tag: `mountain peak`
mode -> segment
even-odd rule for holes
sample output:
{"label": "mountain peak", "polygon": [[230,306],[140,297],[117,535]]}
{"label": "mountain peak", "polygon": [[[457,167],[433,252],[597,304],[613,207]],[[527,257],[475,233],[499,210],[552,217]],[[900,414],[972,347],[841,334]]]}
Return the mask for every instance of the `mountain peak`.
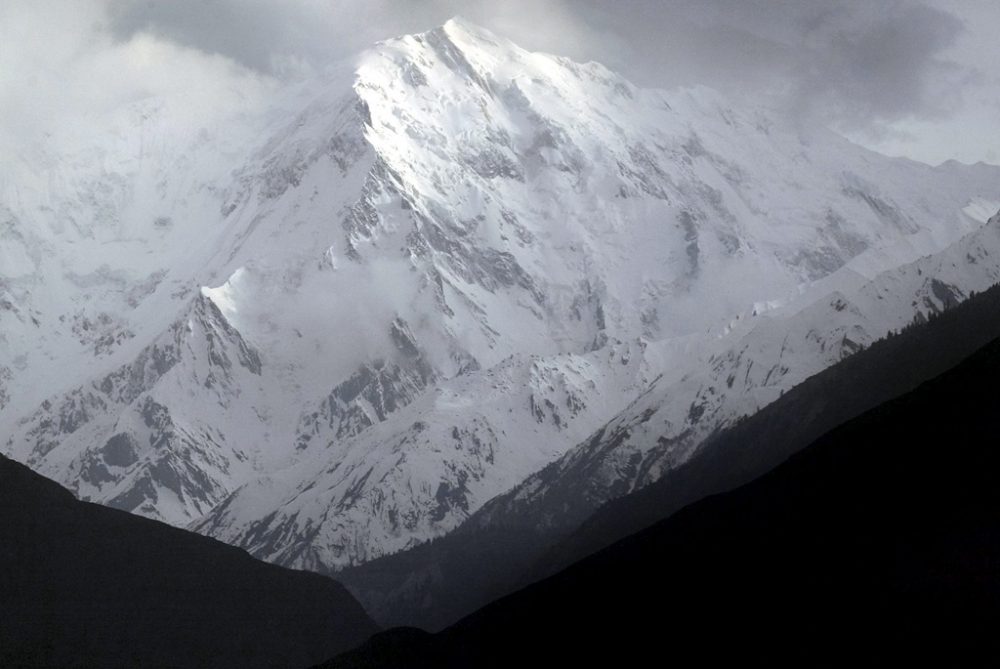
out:
{"label": "mountain peak", "polygon": [[[410,34],[387,40],[378,44],[363,62],[361,75],[366,74],[364,65],[371,63],[372,59],[386,59],[412,73],[429,67],[433,64],[444,64],[453,71],[466,77],[476,78],[493,69],[500,63],[520,63],[528,56],[527,52],[515,44],[460,16],[456,16],[439,26],[424,32]],[[404,81],[412,85],[422,81],[418,74],[414,82],[410,76],[404,76]]]}
{"label": "mountain peak", "polygon": [[[870,251],[870,274],[937,250],[995,212],[997,171],[913,170],[824,135],[806,146],[799,132],[756,110],[707,95],[643,90],[594,63],[527,51],[458,16],[433,30],[384,41],[366,54],[354,70],[297,85],[258,118],[210,128],[215,140],[193,143],[192,157],[140,137],[74,163],[66,182],[42,188],[34,207],[10,197],[0,228],[0,385],[39,394],[0,392],[0,430],[9,453],[34,455],[49,474],[73,485],[85,470],[94,484],[79,493],[185,524],[243,485],[250,485],[211,532],[237,542],[267,535],[256,554],[297,564],[338,566],[403,548],[447,531],[484,502],[573,448],[619,413],[662,369],[671,375],[670,426],[709,425],[777,394],[789,359],[733,355],[704,385],[731,398],[724,406],[681,378],[682,371],[725,346],[703,335],[757,304],[780,300]],[[840,329],[798,358],[795,374],[807,372],[864,338]],[[744,318],[728,342],[771,318]],[[993,246],[970,252],[985,273]],[[960,275],[946,282],[965,291],[980,286]],[[836,328],[852,326],[846,309],[836,312]],[[960,213],[977,196],[985,205]]]}
{"label": "mountain peak", "polygon": [[455,15],[440,26],[440,30],[455,34],[465,34],[470,36],[495,40],[496,38],[493,34],[481,26],[472,22],[460,15]]}
{"label": "mountain peak", "polygon": [[521,50],[518,46],[510,40],[500,36],[486,28],[459,15],[456,15],[437,28],[428,32],[446,35],[454,43],[460,44],[464,49],[475,50],[486,50],[500,48],[506,50]]}

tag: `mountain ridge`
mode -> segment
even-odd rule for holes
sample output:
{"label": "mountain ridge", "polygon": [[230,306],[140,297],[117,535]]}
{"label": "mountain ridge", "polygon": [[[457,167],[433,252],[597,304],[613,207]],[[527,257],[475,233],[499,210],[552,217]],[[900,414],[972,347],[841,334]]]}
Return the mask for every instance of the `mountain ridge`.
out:
{"label": "mountain ridge", "polygon": [[[282,91],[266,110],[249,110],[219,127],[199,128],[189,143],[164,141],[173,110],[148,103],[115,119],[115,139],[66,157],[50,191],[25,176],[0,228],[0,290],[11,307],[1,311],[0,428],[9,436],[4,450],[91,498],[211,533],[269,560],[328,572],[403,549],[452,531],[489,501],[578,446],[670,371],[711,354],[713,341],[801,298],[800,289],[822,283],[817,299],[947,247],[983,225],[983,203],[996,201],[1000,169],[932,168],[867,152],[830,133],[788,127],[762,110],[737,107],[707,89],[666,92],[639,89],[601,66],[526,51],[461,21],[380,44],[354,67]],[[104,403],[82,430],[61,430],[74,413],[73,393],[136,363],[148,346],[188,319],[195,299],[216,323],[186,340],[182,360],[164,377],[146,379],[130,404]],[[155,456],[129,464],[128,450],[159,442],[142,416],[150,401],[172,418],[155,429],[175,436],[166,467]],[[238,384],[205,386],[205,367],[223,339]],[[716,417],[695,388],[684,388],[674,409],[686,415],[703,411],[705,431]],[[784,387],[747,374],[761,398],[729,396],[728,402],[755,408]],[[970,271],[945,281],[958,299],[973,288]],[[83,469],[114,478],[95,486],[78,483]],[[839,357],[826,349],[795,373]],[[928,307],[898,304],[900,320]]]}
{"label": "mountain ridge", "polygon": [[[989,625],[1000,606],[1000,586],[993,568],[1000,557],[1000,540],[995,521],[1000,502],[993,481],[1000,459],[992,433],[997,401],[992,389],[1000,365],[1000,338],[994,340],[935,378],[832,429],[773,470],[740,487],[704,498],[544,579],[489,604],[435,635],[406,628],[389,630],[321,667],[500,667],[518,663],[614,666],[668,657],[678,662],[761,661],[780,666],[838,666],[862,657],[878,661],[925,660],[974,665],[997,657],[1000,649]],[[988,306],[994,305],[1000,290],[994,288]]]}
{"label": "mountain ridge", "polygon": [[[758,403],[705,405],[704,417],[719,413],[725,419],[711,422],[701,435],[696,434],[698,416],[687,402],[664,402],[663,396],[694,397],[661,378],[659,386],[650,388],[608,425],[604,426],[561,459],[553,462],[517,486],[487,503],[451,534],[436,542],[337,573],[382,623],[412,625],[436,629],[520,584],[525,570],[608,501],[643,488],[642,478],[656,465],[663,467],[662,476],[645,479],[652,485],[666,485],[703,455],[716,466],[694,465],[706,483],[724,477],[728,461],[712,449],[713,441],[747,417],[756,415],[812,381],[806,378],[849,360],[878,339],[954,308],[957,301],[936,276],[966,277],[954,282],[984,290],[1000,281],[1000,268],[995,265],[1000,237],[1000,215],[987,226],[949,249],[865,282],[854,294],[836,292],[821,300],[806,299],[806,309],[768,312],[749,323],[749,333],[725,344],[712,358],[723,363],[743,365],[743,370],[714,366],[701,359],[691,360],[692,388],[720,387],[755,376],[758,381],[774,377],[779,384]],[[681,502],[690,502],[714,489],[686,479],[679,487]],[[927,377],[943,368],[930,365],[944,354],[929,352],[926,358],[908,363]],[[733,449],[733,465],[770,457],[766,444],[758,452]],[[887,379],[903,377],[894,392],[905,392],[908,376],[875,361],[871,369],[882,369]],[[956,336],[950,346],[971,354],[967,338],[982,345],[982,338]],[[646,467],[630,441],[649,444]],[[657,415],[671,411],[679,415],[680,429],[674,421],[656,420]],[[813,351],[826,351],[827,364],[817,363]],[[908,308],[891,311],[887,295]],[[685,448],[685,458],[671,458],[671,448]],[[870,386],[880,388],[889,381],[873,378]],[[476,569],[465,566],[471,554]],[[844,406],[857,406],[856,396]],[[845,346],[848,335],[857,340]],[[802,426],[788,429],[795,434]]]}

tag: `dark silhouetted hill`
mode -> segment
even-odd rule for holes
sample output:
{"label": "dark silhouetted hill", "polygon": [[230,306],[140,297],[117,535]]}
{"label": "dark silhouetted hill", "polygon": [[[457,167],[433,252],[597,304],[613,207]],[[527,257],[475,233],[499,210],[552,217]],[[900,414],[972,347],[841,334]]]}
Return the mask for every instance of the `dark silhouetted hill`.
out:
{"label": "dark silhouetted hill", "polygon": [[707,442],[685,466],[668,473],[664,479],[630,495],[609,502],[588,519],[580,518],[575,526],[553,526],[532,515],[530,507],[498,524],[490,513],[494,500],[455,531],[439,540],[341,572],[337,577],[351,589],[383,625],[410,625],[436,631],[499,597],[553,573],[615,541],[640,530],[700,498],[739,486],[766,472],[832,428],[910,390],[954,366],[1000,334],[1000,288],[994,287],[932,318],[881,341],[805,381],[765,409]]}
{"label": "dark silhouetted hill", "polygon": [[949,665],[995,665],[1000,659],[996,621],[1000,619],[1000,392],[1000,339],[941,376],[834,429],[767,474],[742,487],[704,499],[546,579],[491,604],[435,636],[389,630],[324,667],[376,667],[645,666],[658,664],[729,661],[810,666],[932,661]]}
{"label": "dark silhouetted hill", "polygon": [[319,575],[288,570],[256,561],[244,552],[207,538],[117,510],[78,501],[68,491],[13,461],[0,457],[0,666],[93,667],[300,667],[315,663],[362,642],[377,628],[352,596],[339,583]]}

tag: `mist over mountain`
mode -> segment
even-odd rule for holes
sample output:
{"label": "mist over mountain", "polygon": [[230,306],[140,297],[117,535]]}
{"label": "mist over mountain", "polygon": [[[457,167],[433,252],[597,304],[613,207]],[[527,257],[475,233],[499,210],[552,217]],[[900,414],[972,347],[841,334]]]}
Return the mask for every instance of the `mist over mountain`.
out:
{"label": "mist over mountain", "polygon": [[[865,126],[945,113],[920,102],[962,33],[961,22],[909,0],[890,10],[816,12],[806,3],[788,16],[815,27],[810,44],[795,44],[793,27],[748,16],[744,31],[810,61],[859,49],[858,62],[886,65],[881,48],[915,61],[897,66],[899,109],[874,93],[859,73],[830,84],[849,63],[830,63],[826,86],[788,71],[777,78],[840,116],[792,111],[784,98],[721,86],[651,87],[641,68],[625,68],[643,84],[598,62],[531,50],[466,18],[372,42],[348,56],[309,38],[307,0],[279,10],[262,0],[231,25],[232,4],[155,6],[88,0],[47,23],[18,5],[0,11],[46,34],[89,20],[91,40],[37,89],[38,119],[24,112],[13,75],[0,146],[11,158],[0,165],[0,452],[93,504],[79,521],[103,538],[106,519],[138,551],[151,531],[164,553],[170,545],[215,546],[191,532],[219,540],[268,563],[342,579],[378,624],[442,629],[486,604],[710,495],[759,477],[827,431],[943,372],[996,336],[982,293],[1000,282],[1000,166],[949,161],[936,166],[877,153],[834,132],[849,121],[833,108],[845,99],[869,105]],[[315,647],[298,641],[293,663],[324,660],[328,639],[359,641],[374,625],[357,609],[343,629]],[[41,538],[70,552],[84,539],[54,519]],[[54,80],[73,75],[70,111],[44,103]],[[714,4],[679,5],[714,31],[724,23]],[[295,597],[301,582],[276,569],[274,597]],[[118,69],[99,101],[91,77]],[[885,338],[929,321],[926,338]],[[182,580],[195,567],[150,564]],[[574,17],[597,22],[602,11],[581,5]],[[899,35],[922,35],[927,43],[903,50]],[[264,565],[246,561],[233,576],[247,579]],[[512,33],[536,45],[521,16]],[[610,35],[636,30],[607,18]],[[92,655],[129,642],[107,638]],[[28,505],[18,523],[45,515]],[[267,34],[258,44],[234,39],[243,34]],[[886,30],[862,28],[861,14]],[[962,317],[970,331],[947,330]],[[13,574],[29,554],[16,553]]]}
{"label": "mist over mountain", "polygon": [[[645,402],[664,416],[652,437],[676,440],[668,453],[630,473],[620,470],[635,446],[617,449],[597,500],[652,479],[685,457],[713,430],[772,401],[784,390],[876,338],[995,280],[992,226],[983,227],[1000,170],[989,166],[932,168],[871,153],[821,129],[807,136],[768,117],[766,110],[733,107],[711,90],[645,91],[601,67],[533,53],[458,19],[429,32],[381,43],[351,72],[299,86],[269,115],[199,132],[187,143],[165,140],[172,112],[143,103],[115,121],[125,140],[59,159],[55,189],[26,179],[8,210],[4,358],[4,398],[5,451],[89,499],[211,534],[280,564],[329,571],[404,549],[453,529],[486,502],[583,443],[629,405]],[[933,284],[915,276],[878,285],[878,275],[960,244],[959,264]],[[793,341],[778,332],[794,313],[804,325]],[[844,310],[835,294],[860,303]]]}

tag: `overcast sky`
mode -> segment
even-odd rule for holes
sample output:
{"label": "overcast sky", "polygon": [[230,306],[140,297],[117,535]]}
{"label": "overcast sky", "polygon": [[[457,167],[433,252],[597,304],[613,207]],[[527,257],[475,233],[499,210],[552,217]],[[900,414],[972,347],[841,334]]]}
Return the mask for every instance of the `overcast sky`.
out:
{"label": "overcast sky", "polygon": [[86,124],[86,119],[148,95],[190,102],[192,119],[263,98],[283,82],[350,57],[379,39],[429,28],[458,13],[532,49],[597,60],[647,86],[710,85],[736,96],[755,95],[801,118],[819,120],[876,149],[933,163],[949,160],[1000,162],[1000,2],[991,0],[477,0],[1,0],[0,5],[0,150],[10,150],[26,138]]}

